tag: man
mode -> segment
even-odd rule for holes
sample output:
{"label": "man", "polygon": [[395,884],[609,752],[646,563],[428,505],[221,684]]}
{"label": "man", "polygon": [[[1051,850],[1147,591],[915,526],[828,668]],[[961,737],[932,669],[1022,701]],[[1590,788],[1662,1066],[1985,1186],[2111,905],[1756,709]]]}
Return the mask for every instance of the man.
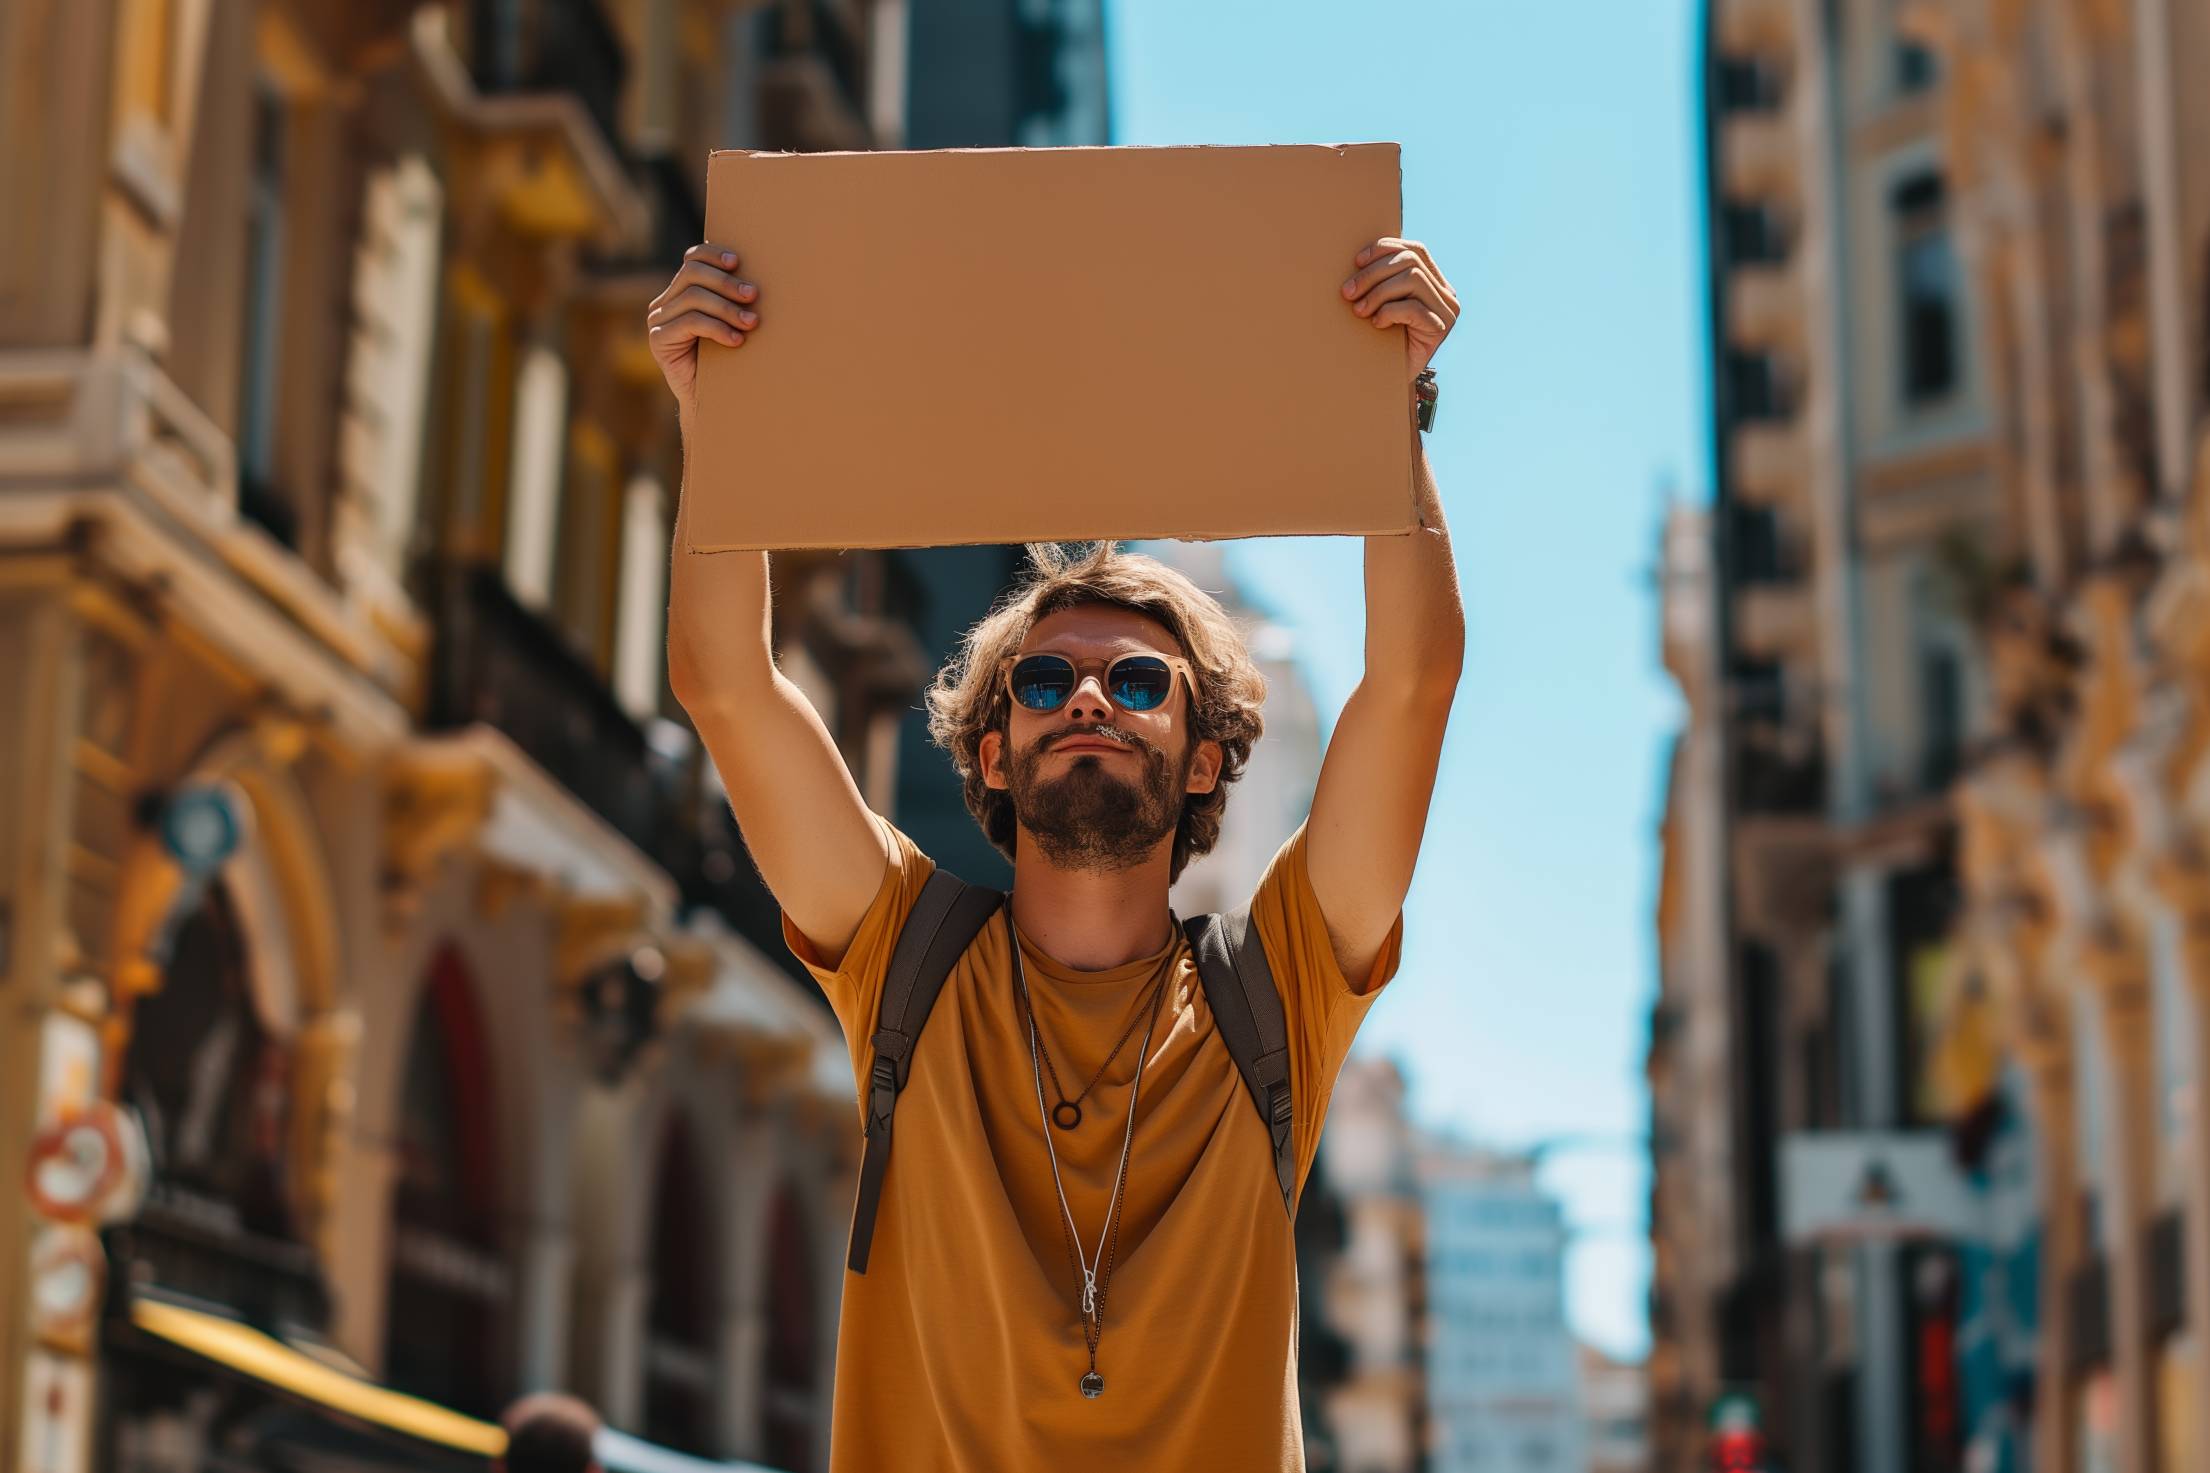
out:
{"label": "man", "polygon": [[494,1461],[497,1473],[602,1473],[593,1449],[601,1419],[591,1407],[576,1397],[543,1391],[525,1396],[510,1404],[500,1420],[510,1439],[503,1455]]}
{"label": "man", "polygon": [[[954,965],[912,1057],[867,1271],[844,1278],[831,1447],[834,1473],[1003,1473],[1119,1467],[1161,1473],[1301,1469],[1294,1245],[1264,1131],[1213,1019],[1167,893],[1174,877],[1217,838],[1227,794],[1259,734],[1264,683],[1224,610],[1177,571],[1106,544],[1078,558],[1037,547],[1031,579],[973,629],[927,695],[932,735],[952,756],[970,809],[1015,869],[1011,901]],[[1306,822],[1272,860],[1250,911],[1288,1021],[1296,1183],[1309,1171],[1332,1084],[1361,1019],[1398,964],[1401,902],[1412,878],[1464,645],[1456,575],[1431,470],[1415,456],[1420,531],[1366,541],[1366,668],[1335,729]],[[674,536],[668,645],[670,682],[716,762],[752,857],[783,910],[785,941],[820,982],[847,1036],[858,1080],[870,1077],[876,1009],[893,945],[933,865],[893,823],[868,809],[819,715],[772,661],[768,559],[761,553],[684,554],[684,507]],[[733,248],[695,246],[649,313],[649,336],[693,445],[698,344],[738,349],[769,313]],[[1458,301],[1423,245],[1387,237],[1359,250],[1338,290],[1344,311],[1405,338],[1409,436],[1416,381],[1458,317]],[[1222,373],[1234,372],[1235,324],[1221,323]]]}

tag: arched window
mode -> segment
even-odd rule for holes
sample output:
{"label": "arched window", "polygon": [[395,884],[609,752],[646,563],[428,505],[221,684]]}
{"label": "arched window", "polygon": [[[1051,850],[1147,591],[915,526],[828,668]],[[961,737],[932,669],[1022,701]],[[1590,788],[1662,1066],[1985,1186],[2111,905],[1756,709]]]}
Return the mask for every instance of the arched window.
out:
{"label": "arched window", "polygon": [[495,1413],[508,1391],[508,1359],[503,1334],[512,1282],[502,1249],[492,1076],[487,1035],[471,977],[459,957],[448,948],[435,957],[415,1015],[405,1066],[396,1153],[386,1344],[386,1376],[394,1385],[477,1415]]}
{"label": "arched window", "polygon": [[157,1178],[150,1202],[155,1217],[195,1217],[210,1229],[283,1239],[296,1238],[287,1157],[291,1120],[292,1056],[289,1042],[270,1033],[256,1008],[247,967],[247,948],[234,910],[221,886],[214,887],[176,932],[162,986],[135,1006],[122,1094],[144,1117]]}
{"label": "arched window", "polygon": [[801,1207],[787,1184],[779,1189],[770,1219],[767,1350],[763,1364],[763,1461],[774,1467],[807,1473],[818,1466],[813,1451],[817,1396],[815,1378],[817,1333],[812,1255]]}
{"label": "arched window", "polygon": [[217,1303],[260,1324],[321,1330],[328,1326],[329,1300],[319,1258],[300,1238],[292,1177],[294,1060],[291,1039],[272,1030],[257,1003],[249,969],[250,948],[228,895],[216,885],[180,924],[173,939],[161,987],[134,1004],[120,1087],[121,1098],[139,1111],[147,1132],[154,1170],[146,1202],[124,1235],[124,1282],[161,1287]]}
{"label": "arched window", "polygon": [[715,1225],[703,1187],[701,1164],[685,1119],[678,1113],[671,1116],[661,1145],[655,1190],[652,1253],[653,1284],[648,1317],[645,1362],[645,1437],[663,1445],[706,1457],[720,1452],[715,1412],[719,1402],[719,1323],[721,1299]]}

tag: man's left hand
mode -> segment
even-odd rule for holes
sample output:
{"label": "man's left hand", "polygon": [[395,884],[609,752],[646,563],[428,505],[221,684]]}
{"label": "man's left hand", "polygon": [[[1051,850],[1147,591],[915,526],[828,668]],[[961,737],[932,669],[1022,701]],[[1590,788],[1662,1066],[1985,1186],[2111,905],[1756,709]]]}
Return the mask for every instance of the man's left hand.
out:
{"label": "man's left hand", "polygon": [[1453,327],[1460,313],[1459,300],[1424,244],[1385,236],[1359,251],[1354,259],[1354,273],[1340,289],[1355,313],[1379,328],[1402,325],[1406,330],[1408,382],[1425,369]]}

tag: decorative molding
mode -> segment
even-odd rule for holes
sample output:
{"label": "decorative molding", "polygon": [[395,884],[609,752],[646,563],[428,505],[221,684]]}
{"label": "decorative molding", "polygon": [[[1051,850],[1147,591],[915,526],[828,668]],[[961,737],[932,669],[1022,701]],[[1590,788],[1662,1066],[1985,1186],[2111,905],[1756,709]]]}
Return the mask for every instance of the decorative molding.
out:
{"label": "decorative molding", "polygon": [[650,940],[644,930],[646,915],[643,900],[626,896],[621,898],[564,896],[557,902],[554,983],[560,994],[571,994],[594,969]]}
{"label": "decorative molding", "polygon": [[469,844],[489,820],[498,782],[488,762],[444,751],[431,755],[412,753],[396,757],[387,769],[384,798],[381,871],[388,923],[400,924],[418,909],[424,888],[445,856]]}

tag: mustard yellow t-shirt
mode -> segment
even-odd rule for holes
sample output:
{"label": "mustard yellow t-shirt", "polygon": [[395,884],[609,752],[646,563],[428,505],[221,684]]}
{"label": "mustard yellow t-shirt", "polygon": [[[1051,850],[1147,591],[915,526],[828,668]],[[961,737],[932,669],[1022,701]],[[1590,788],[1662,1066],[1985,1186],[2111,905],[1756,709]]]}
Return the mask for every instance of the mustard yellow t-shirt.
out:
{"label": "mustard yellow t-shirt", "polygon": [[[1147,1000],[1161,963],[1173,968],[1144,1069],[1097,1358],[1104,1394],[1086,1399],[1077,1385],[1089,1367],[1075,1270],[1043,1137],[1026,1022],[1015,993],[1002,910],[956,963],[928,1019],[896,1111],[895,1139],[865,1274],[844,1273],[830,1454],[831,1473],[1259,1473],[1304,1468],[1296,1378],[1297,1288],[1292,1227],[1282,1206],[1265,1129],[1210,1014],[1194,959],[1180,930],[1162,953],[1106,971],[1077,972],[1022,941],[1025,975],[1046,1047],[1069,1094],[1079,1091]],[[1374,997],[1398,966],[1401,916],[1369,976],[1355,989],[1342,975],[1308,879],[1303,828],[1279,850],[1253,897],[1252,919],[1284,1001],[1290,1043],[1297,1186],[1302,1193],[1337,1072]],[[877,1001],[899,929],[934,866],[902,831],[878,816],[895,849],[880,889],[837,970],[827,969],[786,916],[783,937],[823,986],[850,1043],[862,1119]],[[1066,1130],[1052,1129],[1061,1178],[1084,1251],[1094,1255],[1115,1181],[1142,1023]],[[1045,1075],[1046,1104],[1060,1099]]]}

